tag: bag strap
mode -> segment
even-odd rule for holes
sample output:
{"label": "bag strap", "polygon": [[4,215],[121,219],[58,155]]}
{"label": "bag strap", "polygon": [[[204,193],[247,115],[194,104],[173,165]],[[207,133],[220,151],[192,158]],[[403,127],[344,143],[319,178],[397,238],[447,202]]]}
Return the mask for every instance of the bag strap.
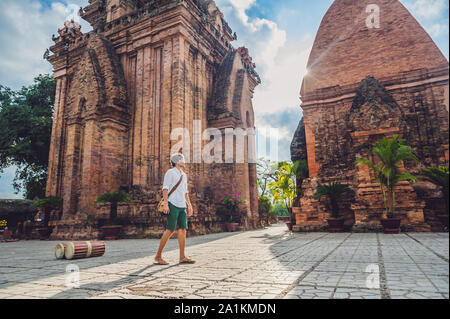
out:
{"label": "bag strap", "polygon": [[178,182],[177,183],[172,189],[169,193],[168,196],[168,198],[174,193],[181,183],[183,178],[183,174],[181,174],[181,176]]}

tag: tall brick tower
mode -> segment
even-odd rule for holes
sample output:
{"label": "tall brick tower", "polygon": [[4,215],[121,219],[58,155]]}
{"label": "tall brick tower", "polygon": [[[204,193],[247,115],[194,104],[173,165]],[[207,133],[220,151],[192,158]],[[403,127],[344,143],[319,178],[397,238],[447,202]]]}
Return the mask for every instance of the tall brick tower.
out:
{"label": "tall brick tower", "polygon": [[[329,214],[323,203],[314,200],[313,195],[318,185],[334,181],[350,184],[356,191],[356,196],[343,202],[341,211],[345,212],[347,229],[361,230],[376,229],[384,211],[382,194],[367,167],[354,168],[358,156],[369,156],[369,151],[374,142],[384,136],[389,137],[398,134],[414,147],[420,160],[419,165],[405,163],[406,167],[416,173],[425,166],[448,164],[449,156],[449,86],[449,75],[448,62],[430,37],[403,5],[398,0],[335,0],[323,18],[308,61],[308,72],[303,81],[301,92],[303,117],[292,143],[291,152],[293,160],[308,160],[310,177],[303,185],[303,195],[300,199],[300,207],[296,207],[298,229],[323,229]],[[429,184],[422,182],[415,185],[405,182],[399,188],[397,210],[405,228],[420,231],[431,230],[436,224],[436,214],[444,208],[439,206],[439,192]]]}
{"label": "tall brick tower", "polygon": [[[259,78],[245,48],[234,49],[230,43],[235,37],[213,0],[89,0],[89,5],[80,10],[80,15],[92,25],[94,30],[84,35],[76,23],[68,22],[58,32],[49,61],[53,65],[57,88],[47,188],[47,196],[59,196],[63,198],[63,208],[61,214],[53,216],[54,238],[72,238],[95,237],[102,219],[109,209],[94,203],[99,194],[123,189],[131,193],[133,202],[119,206],[119,217],[124,225],[124,232],[129,235],[146,236],[160,232],[164,226],[161,218],[155,211],[164,173],[169,167],[170,151],[177,140],[171,141],[171,134],[175,128],[186,128],[190,134],[188,155],[193,158],[193,152],[207,143],[194,129],[194,122],[201,123],[202,130],[212,126],[224,132],[228,128],[254,128],[254,115],[252,101],[254,88],[259,84]],[[245,228],[255,225],[258,219],[257,210],[256,167],[247,161],[243,163],[214,164],[198,163],[189,164],[190,189],[196,215],[191,221],[191,231],[221,230],[221,220],[216,213],[216,203],[225,193],[240,192],[247,203],[242,221]],[[253,136],[247,136],[246,143],[252,142]]]}

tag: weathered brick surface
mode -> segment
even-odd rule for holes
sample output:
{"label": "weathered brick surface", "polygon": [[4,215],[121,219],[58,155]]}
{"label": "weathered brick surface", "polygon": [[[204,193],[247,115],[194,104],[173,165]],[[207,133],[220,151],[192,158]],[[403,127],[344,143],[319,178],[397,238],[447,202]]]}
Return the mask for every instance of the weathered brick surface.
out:
{"label": "weathered brick surface", "polygon": [[[425,31],[397,0],[362,1],[336,0],[323,19],[314,44],[308,64],[308,74],[304,79],[302,90],[302,105],[304,118],[293,140],[291,153],[294,160],[307,158],[311,177],[303,183],[304,196],[300,199],[301,207],[297,209],[299,226],[303,230],[322,229],[326,226],[329,213],[326,203],[314,200],[313,195],[318,185],[334,181],[350,184],[356,192],[355,196],[344,199],[341,207],[348,229],[361,230],[380,230],[379,220],[384,211],[382,194],[367,166],[355,167],[355,160],[360,156],[370,156],[371,146],[383,136],[391,137],[397,133],[414,148],[419,160],[419,165],[409,162],[404,163],[405,167],[417,174],[425,166],[448,164],[449,127],[448,108],[448,62]],[[397,213],[402,219],[404,228],[419,231],[436,230],[441,227],[436,221],[435,214],[443,210],[437,199],[439,191],[425,183],[415,185],[405,182],[400,185],[397,191]],[[369,3],[380,6],[380,29],[368,29],[365,22],[367,15],[364,10]]]}
{"label": "weathered brick surface", "polygon": [[[231,46],[232,32],[214,2],[202,0],[170,1],[137,0],[124,2],[115,0],[103,1],[93,0],[80,14],[92,24],[94,31],[83,35],[76,23],[67,23],[56,38],[50,58],[57,81],[57,91],[50,157],[47,195],[60,196],[64,199],[62,216],[54,213],[54,238],[96,237],[100,220],[107,217],[107,208],[93,204],[100,193],[121,189],[131,193],[133,201],[118,210],[127,236],[147,236],[161,232],[164,226],[160,217],[155,210],[164,173],[168,169],[171,150],[177,141],[170,141],[171,132],[177,128],[187,128],[191,134],[190,155],[208,142],[193,143],[202,137],[194,134],[193,124],[195,119],[202,123],[202,128],[215,127],[223,131],[227,128],[250,128],[254,126],[252,99],[254,87],[260,83],[247,49],[243,48],[236,50]],[[240,192],[247,202],[242,219],[244,226],[257,225],[257,198],[255,164],[189,164],[190,187],[195,213],[191,223],[193,233],[222,230],[222,221],[216,214],[216,204],[224,193]],[[230,70],[224,76],[220,70]]]}
{"label": "weathered brick surface", "polygon": [[[356,84],[369,75],[379,79],[386,77],[397,77],[401,72],[423,69],[448,68],[448,62],[431,38],[414,18],[398,0],[338,0],[333,3],[321,22],[308,63],[308,74],[304,80],[302,88],[302,101],[311,98],[312,91],[333,87],[342,87]],[[367,28],[366,21],[369,15],[366,11],[367,5],[377,5],[380,10],[380,28]]]}

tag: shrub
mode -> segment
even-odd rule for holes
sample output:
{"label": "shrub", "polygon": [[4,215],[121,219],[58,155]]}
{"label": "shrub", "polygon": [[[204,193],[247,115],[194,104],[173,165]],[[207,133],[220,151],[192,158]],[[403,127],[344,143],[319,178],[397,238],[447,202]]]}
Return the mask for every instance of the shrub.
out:
{"label": "shrub", "polygon": [[271,201],[267,197],[261,196],[258,200],[258,208],[259,216],[264,219],[268,224],[273,216],[273,207]]}
{"label": "shrub", "polygon": [[111,204],[110,213],[110,222],[115,222],[115,221],[117,217],[117,209],[118,203],[125,202],[129,202],[132,200],[131,199],[128,194],[127,194],[123,192],[119,191],[117,192],[109,193],[105,193],[99,196],[96,202],[97,203],[109,203]]}

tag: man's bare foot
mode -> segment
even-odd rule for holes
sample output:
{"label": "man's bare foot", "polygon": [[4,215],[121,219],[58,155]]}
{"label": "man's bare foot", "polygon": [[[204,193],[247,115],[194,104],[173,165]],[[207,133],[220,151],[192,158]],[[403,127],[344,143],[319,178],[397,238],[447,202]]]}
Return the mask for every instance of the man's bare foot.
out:
{"label": "man's bare foot", "polygon": [[193,260],[186,257],[181,259],[180,260],[180,264],[193,264],[197,262]]}
{"label": "man's bare foot", "polygon": [[169,263],[165,261],[165,260],[160,257],[155,257],[155,264],[162,265],[169,265]]}

